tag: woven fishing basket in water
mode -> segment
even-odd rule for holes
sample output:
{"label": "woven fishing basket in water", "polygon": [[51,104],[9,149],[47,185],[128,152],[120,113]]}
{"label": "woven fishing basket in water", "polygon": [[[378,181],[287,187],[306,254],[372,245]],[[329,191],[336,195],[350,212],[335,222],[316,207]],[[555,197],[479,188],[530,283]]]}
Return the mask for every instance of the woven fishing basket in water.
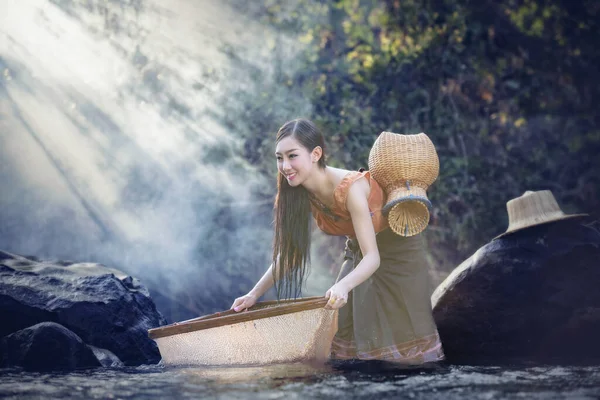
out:
{"label": "woven fishing basket in water", "polygon": [[337,330],[337,310],[324,309],[327,299],[323,297],[310,297],[302,299],[259,302],[247,311],[237,312],[230,310],[149,330],[149,336],[157,343],[164,365],[204,365],[208,366],[249,365],[300,362],[325,361],[329,356],[332,339]]}
{"label": "woven fishing basket in water", "polygon": [[439,160],[434,145],[425,133],[421,133],[414,135],[405,135],[388,132],[382,132],[375,142],[369,154],[369,168],[371,175],[379,184],[387,195],[386,203],[382,211],[387,216],[390,227],[394,232],[402,236],[412,236],[418,234],[427,227],[430,217],[431,203],[427,197],[426,190],[437,178],[439,173]]}

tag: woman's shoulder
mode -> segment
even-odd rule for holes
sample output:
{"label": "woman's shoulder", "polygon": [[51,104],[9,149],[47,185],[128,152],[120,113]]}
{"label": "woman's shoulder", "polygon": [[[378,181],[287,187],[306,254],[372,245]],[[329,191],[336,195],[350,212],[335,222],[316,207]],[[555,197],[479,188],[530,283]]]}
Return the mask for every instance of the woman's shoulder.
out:
{"label": "woman's shoulder", "polygon": [[338,183],[342,181],[348,174],[354,172],[354,171],[328,166],[327,165],[327,169],[328,169],[334,183]]}
{"label": "woman's shoulder", "polygon": [[368,180],[364,179],[366,172],[345,170],[339,169],[339,181],[334,192],[334,198],[337,205],[341,210],[346,211],[346,201],[351,190],[357,194],[364,193],[368,198],[370,184]]}
{"label": "woman's shoulder", "polygon": [[349,170],[340,168],[330,167],[326,167],[329,169],[331,180],[335,187],[344,182],[349,181],[353,182],[359,179],[367,173],[362,171]]}

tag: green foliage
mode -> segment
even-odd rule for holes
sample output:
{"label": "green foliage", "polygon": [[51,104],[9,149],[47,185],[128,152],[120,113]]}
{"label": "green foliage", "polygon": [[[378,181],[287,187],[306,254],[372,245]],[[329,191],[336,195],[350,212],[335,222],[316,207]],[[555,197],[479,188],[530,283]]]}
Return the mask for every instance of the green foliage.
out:
{"label": "green foliage", "polygon": [[[366,167],[370,148],[378,134],[384,130],[402,133],[426,132],[435,143],[440,159],[440,178],[428,191],[435,207],[428,235],[430,246],[442,268],[448,270],[494,236],[505,230],[507,225],[505,202],[528,190],[551,189],[566,212],[597,212],[600,196],[600,131],[597,104],[600,99],[597,66],[600,61],[598,26],[600,7],[593,1],[573,2],[566,0],[445,1],[341,0],[332,2],[271,0],[263,2],[255,14],[303,45],[302,64],[269,88],[277,94],[283,81],[287,82],[285,99],[294,98],[293,93],[310,100],[312,106],[310,115],[327,133],[332,164],[353,168]],[[273,123],[271,132],[288,118],[273,121],[270,117],[290,115],[286,103],[269,102],[268,106],[249,118]],[[250,154],[263,151],[259,144],[246,149]]]}

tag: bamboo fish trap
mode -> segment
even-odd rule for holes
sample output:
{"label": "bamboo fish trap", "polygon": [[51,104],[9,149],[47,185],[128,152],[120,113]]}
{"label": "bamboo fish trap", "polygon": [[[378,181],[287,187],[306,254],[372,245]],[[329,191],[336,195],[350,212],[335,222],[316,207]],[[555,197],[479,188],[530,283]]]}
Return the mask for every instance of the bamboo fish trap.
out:
{"label": "bamboo fish trap", "polygon": [[280,363],[324,361],[328,358],[332,341],[337,329],[337,310],[328,310],[324,308],[328,300],[323,297],[310,297],[302,299],[275,301],[266,301],[257,303],[247,311],[237,312],[230,310],[149,330],[149,337],[156,340],[164,365],[188,365],[221,366],[260,365]]}
{"label": "bamboo fish trap", "polygon": [[404,135],[391,132],[382,132],[375,142],[369,154],[369,169],[373,178],[380,184],[387,196],[386,202],[382,211],[387,217],[391,229],[397,234],[403,236],[413,236],[423,231],[429,223],[430,217],[431,203],[427,196],[426,190],[437,179],[439,172],[439,160],[434,145],[425,133],[421,133],[414,135]]}

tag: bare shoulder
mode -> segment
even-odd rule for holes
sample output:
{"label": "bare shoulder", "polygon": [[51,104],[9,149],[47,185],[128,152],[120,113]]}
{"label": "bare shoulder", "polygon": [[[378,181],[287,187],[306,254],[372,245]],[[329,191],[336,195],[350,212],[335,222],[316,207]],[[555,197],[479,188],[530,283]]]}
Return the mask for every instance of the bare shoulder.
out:
{"label": "bare shoulder", "polygon": [[338,186],[347,174],[351,172],[351,171],[343,169],[328,166],[327,168],[330,174],[330,179],[333,186],[336,187]]}
{"label": "bare shoulder", "polygon": [[370,184],[367,178],[363,176],[359,179],[357,179],[350,189],[352,191],[353,189],[361,194],[365,194],[365,197],[369,198],[368,197],[370,193]]}
{"label": "bare shoulder", "polygon": [[359,209],[367,207],[368,209],[368,198],[370,194],[370,184],[366,178],[362,177],[354,182],[350,187],[348,192],[348,196],[346,201],[346,205],[349,211],[351,211],[358,208]]}

